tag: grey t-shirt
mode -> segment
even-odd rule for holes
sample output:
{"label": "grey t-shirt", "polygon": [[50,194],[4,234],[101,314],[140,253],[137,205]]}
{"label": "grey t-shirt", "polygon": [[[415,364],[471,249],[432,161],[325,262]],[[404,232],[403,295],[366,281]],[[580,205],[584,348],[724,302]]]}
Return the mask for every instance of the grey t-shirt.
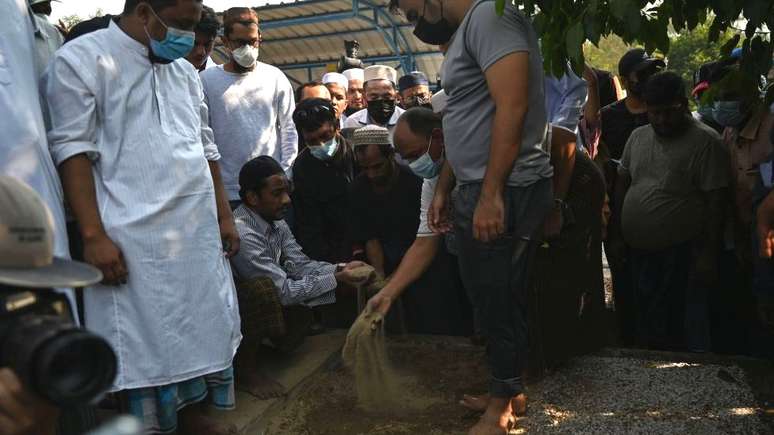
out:
{"label": "grey t-shirt", "polygon": [[624,200],[622,215],[623,236],[627,243],[636,248],[648,250],[659,250],[691,240],[698,236],[702,230],[706,208],[703,193],[730,186],[729,154],[716,132],[702,123],[691,118],[691,125],[685,133],[675,138],[665,138],[658,136],[650,125],[638,128],[631,135],[624,149],[619,171],[629,173],[633,180]]}
{"label": "grey t-shirt", "polygon": [[529,78],[528,111],[524,121],[520,151],[507,182],[509,186],[527,186],[541,179],[551,177],[553,172],[548,154],[540,148],[546,133],[547,119],[544,96],[544,76],[540,51],[536,34],[529,20],[508,1],[503,16],[496,15],[494,0],[479,0],[472,5],[453,38],[447,51],[442,73],[442,85],[448,97],[448,103],[443,121],[447,158],[459,183],[463,184],[482,181],[489,161],[491,135],[495,112],[495,104],[489,93],[484,73],[488,68],[507,55],[518,52],[529,52]]}

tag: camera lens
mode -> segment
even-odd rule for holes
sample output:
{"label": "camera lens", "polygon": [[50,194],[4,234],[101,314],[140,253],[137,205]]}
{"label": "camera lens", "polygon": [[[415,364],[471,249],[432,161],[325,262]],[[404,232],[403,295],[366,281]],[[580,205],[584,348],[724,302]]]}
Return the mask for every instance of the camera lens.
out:
{"label": "camera lens", "polygon": [[116,357],[108,343],[102,338],[80,329],[73,329],[62,332],[56,337],[47,341],[37,352],[35,380],[39,391],[45,391],[46,396],[56,403],[67,403],[72,404],[92,402],[105,392],[112,385],[116,372]]}
{"label": "camera lens", "polygon": [[14,370],[26,384],[31,386],[38,394],[59,405],[73,405],[90,403],[96,400],[111,387],[117,370],[117,362],[115,354],[109,344],[102,338],[75,326],[54,316],[38,315],[20,317],[13,330],[2,348],[3,362]]}

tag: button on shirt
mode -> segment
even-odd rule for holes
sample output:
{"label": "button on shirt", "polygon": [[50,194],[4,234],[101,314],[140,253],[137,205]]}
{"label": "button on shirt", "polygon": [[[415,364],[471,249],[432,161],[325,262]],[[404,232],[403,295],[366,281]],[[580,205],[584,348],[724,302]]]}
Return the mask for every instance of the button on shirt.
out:
{"label": "button on shirt", "polygon": [[123,252],[129,274],[127,283],[120,286],[95,285],[84,291],[86,327],[106,337],[116,352],[119,364],[113,391],[173,384],[229,368],[241,338],[239,313],[233,279],[222,249],[214,189],[208,161],[220,158],[207,122],[207,111],[197,71],[184,58],[165,65],[150,63],[147,48],[111,22],[108,28],[84,35],[66,44],[55,54],[42,80],[52,125],[48,133],[52,156],[57,164],[82,153],[91,158],[97,205],[105,231]]}
{"label": "button on shirt", "polygon": [[234,212],[235,223],[241,239],[239,252],[230,260],[239,280],[249,280],[259,277],[270,277],[279,292],[280,303],[284,306],[301,305],[311,307],[333,303],[336,301],[335,292],[337,285],[335,275],[336,265],[324,262],[314,261],[305,255],[293,236],[285,221],[268,222],[245,205],[240,205]]}

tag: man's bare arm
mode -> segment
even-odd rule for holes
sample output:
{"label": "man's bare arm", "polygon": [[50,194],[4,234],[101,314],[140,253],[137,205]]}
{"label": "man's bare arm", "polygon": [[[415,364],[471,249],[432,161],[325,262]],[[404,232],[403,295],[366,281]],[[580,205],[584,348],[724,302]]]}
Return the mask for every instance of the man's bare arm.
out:
{"label": "man's bare arm", "polygon": [[110,285],[117,285],[126,281],[128,273],[121,249],[106,234],[98,209],[92,168],[92,164],[85,154],[79,154],[64,161],[59,167],[63,187],[67,201],[79,225],[81,234],[84,244],[84,260],[100,269],[104,276],[104,283]]}
{"label": "man's bare arm", "polygon": [[507,179],[520,152],[523,126],[528,109],[529,63],[529,52],[516,52],[508,55],[499,60],[485,71],[488,89],[496,107],[492,128],[489,160],[483,182],[481,194],[474,216],[473,228],[474,238],[485,242],[496,239],[505,231],[503,193]]}
{"label": "man's bare arm", "polygon": [[232,257],[238,252],[240,242],[239,235],[236,229],[232,213],[222,180],[218,161],[208,161],[209,166],[214,186],[219,226],[227,257]]}

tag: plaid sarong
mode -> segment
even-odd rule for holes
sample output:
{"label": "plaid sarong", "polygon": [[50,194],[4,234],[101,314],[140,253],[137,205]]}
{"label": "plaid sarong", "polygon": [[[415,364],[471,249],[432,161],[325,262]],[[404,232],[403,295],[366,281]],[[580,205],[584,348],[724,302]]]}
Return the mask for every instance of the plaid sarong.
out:
{"label": "plaid sarong", "polygon": [[270,277],[259,277],[249,280],[237,282],[237,293],[241,322],[241,328],[244,342],[253,343],[263,338],[272,338],[284,336],[287,330],[282,307],[279,299],[278,292]]}
{"label": "plaid sarong", "polygon": [[128,413],[140,419],[143,423],[145,434],[171,434],[176,432],[178,423],[177,418],[178,411],[188,405],[204,401],[211,406],[221,410],[230,410],[235,408],[234,376],[233,367],[229,367],[225,370],[170,385],[127,390],[123,392],[123,411]]}

